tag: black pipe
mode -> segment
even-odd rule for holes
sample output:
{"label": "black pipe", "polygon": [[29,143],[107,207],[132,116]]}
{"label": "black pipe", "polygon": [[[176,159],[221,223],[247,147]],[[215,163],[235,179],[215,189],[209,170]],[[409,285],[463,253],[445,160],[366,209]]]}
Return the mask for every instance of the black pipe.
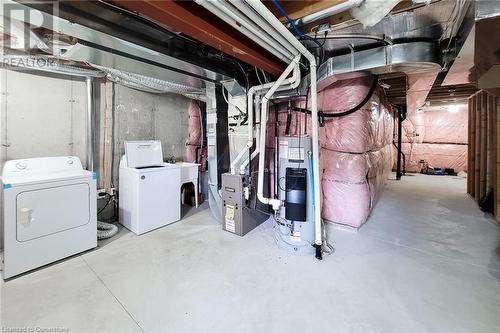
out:
{"label": "black pipe", "polygon": [[322,254],[322,246],[317,244],[314,244],[315,250],[315,255],[316,259],[321,260],[323,259]]}
{"label": "black pipe", "polygon": [[398,180],[400,180],[403,174],[401,170],[402,148],[402,123],[406,118],[406,106],[398,106],[397,108],[398,126],[398,136],[397,141],[398,139],[397,152],[397,157],[396,178]]}
{"label": "black pipe", "polygon": [[285,130],[285,135],[287,135],[288,136],[290,132],[291,120],[292,120],[291,107],[291,103],[289,100],[289,103],[287,111],[286,125]]}
{"label": "black pipe", "polygon": [[[402,162],[402,175],[405,176],[406,174],[406,156],[404,152],[402,151],[401,150]],[[394,148],[398,149],[398,147],[395,141],[393,141],[393,144]]]}

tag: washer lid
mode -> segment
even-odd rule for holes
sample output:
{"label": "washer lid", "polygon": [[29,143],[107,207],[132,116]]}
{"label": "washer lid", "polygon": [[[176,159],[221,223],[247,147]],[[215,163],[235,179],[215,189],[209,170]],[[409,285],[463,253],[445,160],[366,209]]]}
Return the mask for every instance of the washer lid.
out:
{"label": "washer lid", "polygon": [[16,160],[10,160],[5,163],[2,175],[2,181],[5,188],[16,185],[21,185],[64,180],[83,178],[87,179],[90,177],[95,179],[95,174],[91,172],[84,170],[78,157],[72,156],[65,156],[63,157],[57,157],[35,158]]}
{"label": "washer lid", "polygon": [[152,140],[150,141],[127,141],[124,143],[125,147],[125,154],[127,162],[127,166],[130,168],[135,168],[155,166],[159,166],[163,165],[163,157],[162,152],[161,141],[155,140],[157,141]]}

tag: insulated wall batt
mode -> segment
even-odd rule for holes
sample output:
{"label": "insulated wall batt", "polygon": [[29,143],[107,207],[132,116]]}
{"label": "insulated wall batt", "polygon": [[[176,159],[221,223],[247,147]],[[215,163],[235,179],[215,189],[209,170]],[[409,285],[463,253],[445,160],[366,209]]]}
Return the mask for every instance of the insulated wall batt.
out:
{"label": "insulated wall batt", "polygon": [[467,136],[467,126],[468,122],[467,105],[457,106],[457,112],[452,113],[446,110],[440,111],[429,111],[423,113],[425,131],[425,135],[422,142],[429,143],[465,144],[467,144],[468,139]]}
{"label": "insulated wall batt", "polygon": [[[320,139],[322,150],[321,162],[322,174],[322,217],[328,221],[357,228],[365,223],[370,213],[381,194],[392,165],[392,156],[393,119],[392,110],[381,96],[382,92],[378,89],[360,109],[353,113],[342,117],[325,118],[324,125],[320,131]],[[357,78],[336,82],[321,92],[319,104],[323,112],[336,113],[351,109],[360,103],[368,94],[373,81],[372,76],[362,76]]]}
{"label": "insulated wall batt", "polygon": [[420,172],[422,168],[420,161],[426,161],[431,167],[448,168],[453,168],[455,172],[466,171],[467,166],[468,118],[468,110],[466,105],[457,105],[455,112],[450,112],[446,107],[432,108],[416,114],[421,120],[423,130],[421,131],[422,135],[416,138],[403,127],[403,152],[406,157],[406,171],[413,172]]}
{"label": "insulated wall batt", "polygon": [[429,165],[429,166],[441,168],[453,168],[455,172],[467,171],[467,145],[455,144],[415,143],[403,143],[402,150],[406,157],[406,170],[410,172],[420,172],[422,167],[420,161],[425,160]]}

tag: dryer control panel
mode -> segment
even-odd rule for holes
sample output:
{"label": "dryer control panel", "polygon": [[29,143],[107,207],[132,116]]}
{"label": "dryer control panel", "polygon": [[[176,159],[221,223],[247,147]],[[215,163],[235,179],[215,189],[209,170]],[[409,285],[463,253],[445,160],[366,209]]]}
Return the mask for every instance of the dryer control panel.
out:
{"label": "dryer control panel", "polygon": [[70,174],[82,174],[88,172],[83,169],[80,159],[75,156],[60,156],[58,157],[52,157],[34,158],[14,160],[7,161],[4,166],[2,174],[2,181],[5,183],[15,183],[19,181],[26,181],[28,178],[39,179],[57,178],[59,175],[66,176]]}

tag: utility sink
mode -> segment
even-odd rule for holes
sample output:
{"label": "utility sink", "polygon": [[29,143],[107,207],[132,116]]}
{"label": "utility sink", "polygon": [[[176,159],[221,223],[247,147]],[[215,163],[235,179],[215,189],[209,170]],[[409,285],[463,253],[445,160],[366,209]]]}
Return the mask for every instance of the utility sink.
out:
{"label": "utility sink", "polygon": [[176,166],[181,168],[181,184],[184,183],[192,181],[197,180],[198,176],[198,167],[201,165],[196,163],[182,162],[177,162],[175,163],[164,163],[167,165],[172,166]]}

